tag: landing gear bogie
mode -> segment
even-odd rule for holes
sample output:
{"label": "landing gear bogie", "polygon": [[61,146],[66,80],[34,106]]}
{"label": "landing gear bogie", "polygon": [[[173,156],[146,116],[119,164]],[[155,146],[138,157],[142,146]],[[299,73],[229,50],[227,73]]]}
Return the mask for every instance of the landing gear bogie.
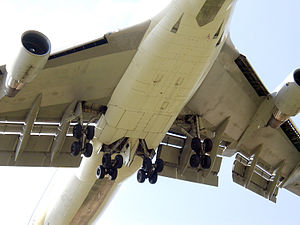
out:
{"label": "landing gear bogie", "polygon": [[202,141],[204,142],[201,142],[200,138],[196,137],[192,139],[191,144],[191,148],[195,153],[196,154],[192,154],[190,158],[190,166],[193,168],[198,168],[200,165],[202,169],[209,169],[211,165],[211,158],[207,153],[211,152],[211,151],[213,147],[213,143],[211,139],[207,138]]}
{"label": "landing gear bogie", "polygon": [[140,183],[144,183],[144,182],[148,177],[148,179],[151,184],[155,184],[157,181],[158,177],[158,173],[163,171],[164,166],[164,162],[162,159],[158,158],[156,160],[154,164],[152,164],[152,160],[148,157],[144,156],[142,167],[142,168],[138,170],[137,175],[137,181]]}
{"label": "landing gear bogie", "polygon": [[[110,180],[114,180],[117,178],[118,174],[118,169],[120,169],[123,165],[123,156],[119,154],[114,157],[116,158],[112,159],[111,153],[105,153],[102,158],[102,165],[98,166],[96,173],[97,178],[100,179],[102,179],[106,176],[104,175],[109,175]],[[105,171],[102,173],[100,172]]]}
{"label": "landing gear bogie", "polygon": [[91,157],[91,156],[93,152],[93,147],[91,143],[90,142],[93,138],[94,137],[95,127],[92,126],[88,126],[85,128],[79,123],[73,127],[73,137],[77,139],[77,141],[73,142],[73,143],[71,147],[71,155],[75,156],[79,155],[80,151],[86,158]]}

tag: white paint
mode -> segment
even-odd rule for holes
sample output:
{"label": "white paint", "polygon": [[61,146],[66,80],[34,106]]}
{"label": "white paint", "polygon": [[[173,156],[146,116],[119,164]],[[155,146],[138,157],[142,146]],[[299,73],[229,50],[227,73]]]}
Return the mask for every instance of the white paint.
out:
{"label": "white paint", "polygon": [[[99,122],[97,126],[100,131],[97,137],[105,144],[109,144],[123,137],[129,137],[145,139],[149,148],[156,148],[184,106],[193,95],[206,76],[221,48],[222,44],[216,47],[216,44],[220,37],[213,39],[213,37],[222,23],[225,23],[220,33],[221,35],[230,16],[231,10],[226,11],[233,0],[226,1],[216,17],[214,21],[200,28],[195,18],[205,2],[201,1],[186,1],[174,0],[165,11],[164,15],[160,14],[160,21],[152,20],[151,29],[145,37],[132,61],[115,90],[108,105],[108,110],[103,121]],[[176,34],[170,31],[182,15],[181,23]]]}
{"label": "white paint", "polygon": [[[123,137],[128,137],[132,139],[145,139],[149,148],[156,148],[159,144],[183,107],[193,95],[204,79],[220,50],[222,45],[215,46],[220,37],[213,39],[214,35],[223,22],[222,32],[224,30],[231,13],[227,9],[233,0],[227,0],[219,12],[214,21],[202,27],[199,26],[195,19],[204,2],[193,0],[188,1],[174,0],[165,11],[153,19],[148,32],[127,70],[116,88],[108,105],[108,109],[105,116],[101,118],[97,125],[95,145],[99,147],[100,143],[109,144]],[[101,158],[100,154],[94,149],[93,157],[83,160],[77,173],[70,178],[61,192],[54,199],[47,210],[38,215],[36,221],[44,221],[44,224],[53,225],[68,224],[72,219],[86,197],[96,179],[94,174]],[[140,167],[142,159],[136,158],[130,166],[121,169],[116,183],[123,181]],[[182,15],[181,23],[176,34],[169,32]]]}

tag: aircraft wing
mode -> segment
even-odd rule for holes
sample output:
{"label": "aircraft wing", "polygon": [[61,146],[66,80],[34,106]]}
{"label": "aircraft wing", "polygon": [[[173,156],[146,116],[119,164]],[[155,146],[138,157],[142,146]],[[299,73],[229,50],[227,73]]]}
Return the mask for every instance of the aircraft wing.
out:
{"label": "aircraft wing", "polygon": [[[68,120],[76,109],[78,101],[83,101],[84,121],[88,121],[98,113],[100,105],[107,105],[113,91],[133,57],[150,23],[149,21],[117,32],[107,34],[98,39],[51,55],[45,67],[37,77],[23,88],[15,98],[3,97],[0,102],[0,166],[45,166],[78,167],[82,158],[70,156],[70,147],[73,140],[72,133],[73,122]],[[5,66],[1,66],[1,74],[5,74]]]}
{"label": "aircraft wing", "polygon": [[[218,186],[218,174],[222,160],[221,156],[231,156],[236,155],[232,173],[233,181],[268,199],[275,202],[279,186],[283,187],[300,196],[299,164],[300,160],[300,135],[291,120],[286,121],[279,129],[274,129],[266,125],[274,109],[274,105],[268,91],[264,86],[249,63],[247,59],[236,50],[228,38],[206,78],[180,115],[165,138],[160,152],[161,158],[165,160],[166,167],[162,173],[163,176]],[[191,140],[196,134],[187,119],[191,115],[199,115],[201,136],[212,138],[215,146],[210,154],[213,169],[195,169],[190,167],[189,162],[190,157],[193,153],[191,149]]]}

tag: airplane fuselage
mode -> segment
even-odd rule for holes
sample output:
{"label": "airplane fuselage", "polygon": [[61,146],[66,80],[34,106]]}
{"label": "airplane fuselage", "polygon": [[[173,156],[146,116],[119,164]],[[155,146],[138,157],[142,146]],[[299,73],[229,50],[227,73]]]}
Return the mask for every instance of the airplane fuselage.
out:
{"label": "airplane fuselage", "polygon": [[[202,83],[219,52],[227,34],[226,28],[233,6],[233,0],[221,1],[211,1],[174,1],[159,21],[152,20],[150,27],[138,49],[136,54],[116,88],[109,102],[105,117],[100,120],[97,126],[97,137],[101,143],[110,144],[123,137],[146,140],[148,148],[156,148],[167,132],[182,109]],[[214,16],[209,21],[206,17],[206,11],[210,11]]]}
{"label": "airplane fuselage", "polygon": [[[193,0],[174,0],[165,10],[152,19],[148,30],[135,55],[114,92],[108,104],[108,109],[105,115],[101,117],[96,127],[96,132],[94,140],[94,152],[91,158],[83,160],[77,173],[70,177],[64,189],[56,199],[47,209],[40,209],[41,213],[35,217],[32,224],[68,224],[72,219],[82,204],[96,180],[95,172],[101,158],[97,151],[104,144],[108,145],[124,137],[137,140],[144,139],[149,149],[153,149],[158,146],[182,109],[199,87],[203,81],[219,53],[227,35],[227,26],[234,4],[235,0],[209,0],[205,1]],[[104,195],[111,195],[116,186],[139,168],[141,164],[141,159],[137,159],[130,166],[121,168],[117,179],[111,188],[105,191]],[[94,208],[99,213],[103,206],[108,197],[102,201]],[[109,180],[103,180],[103,186]],[[67,191],[72,188],[72,192]]]}

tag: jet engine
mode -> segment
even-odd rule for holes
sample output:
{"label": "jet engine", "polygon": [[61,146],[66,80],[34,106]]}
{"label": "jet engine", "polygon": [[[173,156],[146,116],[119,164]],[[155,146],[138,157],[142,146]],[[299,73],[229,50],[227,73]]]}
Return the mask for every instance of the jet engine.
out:
{"label": "jet engine", "polygon": [[51,48],[51,44],[48,38],[43,34],[37,31],[30,30],[23,33],[21,37],[21,47],[17,56],[12,63],[7,65],[6,70],[7,72],[5,82],[4,84],[5,94],[10,97],[14,97],[23,86],[27,83],[31,82],[44,67],[49,57]]}
{"label": "jet engine", "polygon": [[268,123],[272,128],[277,128],[289,118],[289,117],[297,115],[300,110],[300,69],[297,69],[287,77],[281,85],[280,85],[277,93],[275,93],[274,99],[275,109],[273,113],[271,118]]}

